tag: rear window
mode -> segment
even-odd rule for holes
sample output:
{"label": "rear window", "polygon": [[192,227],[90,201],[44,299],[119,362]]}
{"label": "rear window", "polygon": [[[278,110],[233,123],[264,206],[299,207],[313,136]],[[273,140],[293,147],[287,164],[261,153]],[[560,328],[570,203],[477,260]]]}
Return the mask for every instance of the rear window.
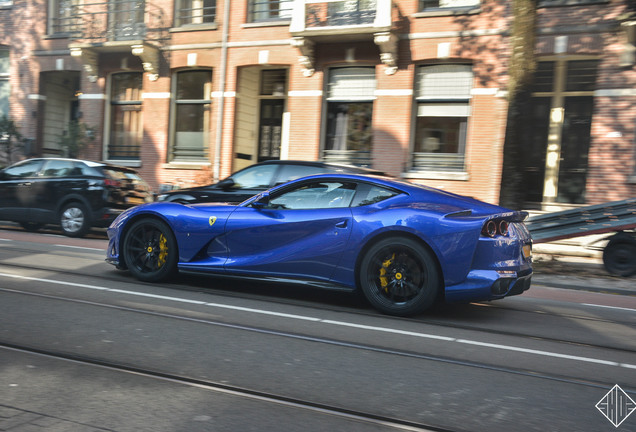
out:
{"label": "rear window", "polygon": [[363,206],[378,203],[399,194],[399,192],[379,186],[366,184],[361,184],[351,207]]}
{"label": "rear window", "polygon": [[46,162],[46,163],[41,174],[42,177],[51,177],[55,178],[75,176],[82,176],[82,171],[77,164],[72,161],[66,160],[50,160]]}

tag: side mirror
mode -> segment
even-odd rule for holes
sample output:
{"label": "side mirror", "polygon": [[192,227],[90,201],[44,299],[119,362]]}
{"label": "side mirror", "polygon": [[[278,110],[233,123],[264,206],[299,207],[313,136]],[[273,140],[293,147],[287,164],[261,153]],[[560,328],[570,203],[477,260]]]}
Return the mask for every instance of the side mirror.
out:
{"label": "side mirror", "polygon": [[234,180],[230,177],[227,178],[218,182],[217,185],[220,188],[224,190],[227,190],[232,188],[235,184]]}
{"label": "side mirror", "polygon": [[252,202],[252,207],[259,209],[261,209],[265,207],[269,204],[270,197],[269,192],[263,192],[257,197],[255,201]]}

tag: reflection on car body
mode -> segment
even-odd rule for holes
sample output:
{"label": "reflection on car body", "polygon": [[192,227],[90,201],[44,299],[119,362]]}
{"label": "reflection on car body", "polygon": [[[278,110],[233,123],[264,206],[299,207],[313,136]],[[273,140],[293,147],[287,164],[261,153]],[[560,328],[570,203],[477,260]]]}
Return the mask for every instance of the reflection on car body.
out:
{"label": "reflection on car body", "polygon": [[108,229],[109,242],[107,261],[145,281],[162,281],[182,270],[237,276],[296,281],[345,290],[361,290],[374,307],[387,314],[410,315],[424,311],[437,300],[460,302],[497,299],[521,293],[529,288],[531,275],[531,237],[523,222],[527,214],[426,187],[387,178],[352,174],[326,174],[299,179],[261,193],[238,205],[206,204],[184,205],[167,201],[138,206],[121,214]]}

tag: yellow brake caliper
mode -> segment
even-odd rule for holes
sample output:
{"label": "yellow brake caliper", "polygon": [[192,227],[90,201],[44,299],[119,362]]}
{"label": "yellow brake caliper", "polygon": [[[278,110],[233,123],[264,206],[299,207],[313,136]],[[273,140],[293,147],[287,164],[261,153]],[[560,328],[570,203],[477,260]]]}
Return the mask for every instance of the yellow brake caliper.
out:
{"label": "yellow brake caliper", "polygon": [[392,264],[394,259],[395,259],[395,254],[393,254],[391,258],[384,261],[380,270],[380,281],[381,285],[385,292],[388,292],[388,284],[387,277],[385,276],[387,272],[387,270],[391,265]]}
{"label": "yellow brake caliper", "polygon": [[163,234],[161,234],[159,240],[159,253],[158,260],[157,264],[160,269],[166,262],[168,251],[167,240]]}

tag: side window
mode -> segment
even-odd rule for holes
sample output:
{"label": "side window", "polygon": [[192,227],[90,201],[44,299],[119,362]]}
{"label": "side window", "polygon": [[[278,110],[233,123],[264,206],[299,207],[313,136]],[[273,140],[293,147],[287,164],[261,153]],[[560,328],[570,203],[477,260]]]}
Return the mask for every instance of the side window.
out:
{"label": "side window", "polygon": [[349,207],[355,193],[355,185],[350,183],[333,182],[325,181],[305,184],[271,199],[267,208],[274,209],[287,209],[291,210],[306,209],[337,208]]}
{"label": "side window", "polygon": [[5,169],[5,175],[9,178],[21,178],[32,177],[36,175],[40,168],[42,164],[42,160],[37,160],[33,161],[27,161],[18,165]]}
{"label": "side window", "polygon": [[42,176],[47,177],[63,177],[67,176],[71,174],[74,167],[74,163],[70,161],[60,160],[49,160],[46,164],[42,173]]}
{"label": "side window", "polygon": [[354,202],[352,203],[352,207],[356,207],[368,205],[377,203],[385,200],[394,196],[398,195],[398,192],[392,190],[377,186],[373,185],[362,185],[359,187],[359,191]]}
{"label": "side window", "polygon": [[273,177],[278,167],[274,164],[270,165],[261,165],[247,168],[232,175],[231,177],[234,182],[234,188],[266,188],[270,186]]}
{"label": "side window", "polygon": [[276,180],[277,184],[281,184],[285,182],[297,179],[303,177],[311,175],[326,173],[327,169],[322,167],[303,165],[281,165],[281,169],[278,176]]}

